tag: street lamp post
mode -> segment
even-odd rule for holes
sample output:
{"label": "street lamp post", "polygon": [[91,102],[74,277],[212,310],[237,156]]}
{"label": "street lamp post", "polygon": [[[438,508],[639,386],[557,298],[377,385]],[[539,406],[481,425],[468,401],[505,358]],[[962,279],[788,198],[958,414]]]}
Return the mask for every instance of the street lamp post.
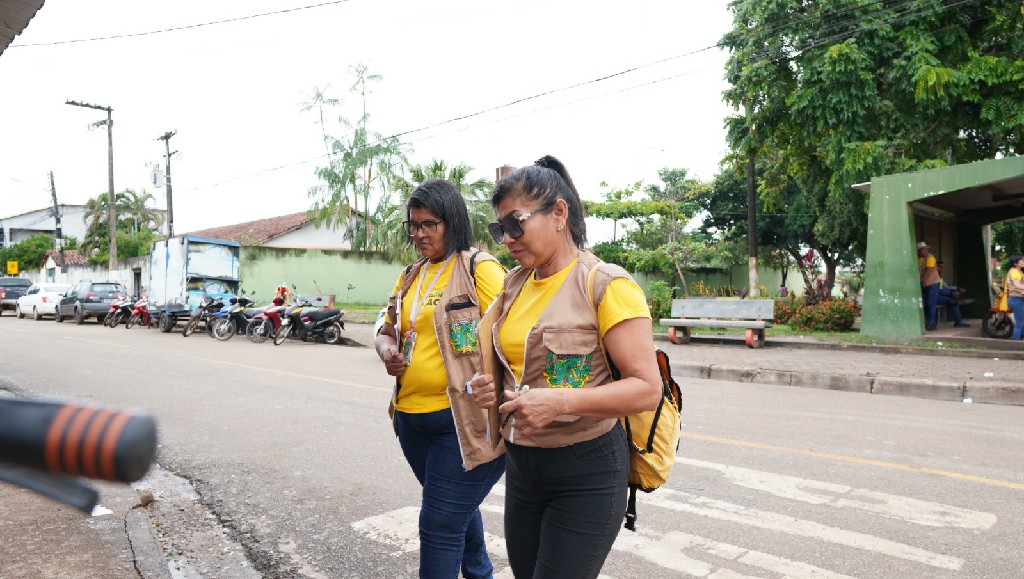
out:
{"label": "street lamp post", "polygon": [[116,240],[116,216],[114,187],[112,131],[112,107],[96,105],[67,100],[65,104],[106,111],[107,119],[92,123],[92,127],[106,126],[108,139],[108,218],[109,252],[108,268],[111,273],[116,270],[117,255]]}

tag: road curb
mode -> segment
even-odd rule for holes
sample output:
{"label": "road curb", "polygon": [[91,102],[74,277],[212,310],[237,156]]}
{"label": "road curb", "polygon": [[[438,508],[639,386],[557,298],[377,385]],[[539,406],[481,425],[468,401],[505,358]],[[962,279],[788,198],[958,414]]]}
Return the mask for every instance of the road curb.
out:
{"label": "road curb", "polygon": [[815,372],[792,371],[688,362],[672,362],[671,366],[674,377],[679,381],[689,378],[803,387],[881,395],[909,397],[949,401],[968,401],[977,403],[1024,406],[1024,384],[1000,382],[959,382],[887,376],[868,376]]}

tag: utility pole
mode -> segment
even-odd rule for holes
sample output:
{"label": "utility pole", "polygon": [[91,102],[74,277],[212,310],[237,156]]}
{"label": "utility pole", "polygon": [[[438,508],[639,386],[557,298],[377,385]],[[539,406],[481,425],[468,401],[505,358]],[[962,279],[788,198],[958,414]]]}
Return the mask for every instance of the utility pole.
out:
{"label": "utility pole", "polygon": [[108,268],[112,273],[116,268],[117,257],[116,238],[116,218],[114,184],[113,162],[112,127],[112,107],[103,106],[66,100],[66,104],[75,106],[107,111],[107,119],[95,122],[89,126],[93,127],[106,126],[108,139],[108,218],[109,252]]}
{"label": "utility pole", "polygon": [[52,170],[49,174],[51,188],[51,192],[53,204],[53,212],[55,219],[55,237],[58,245],[59,257],[59,264],[63,273],[65,269],[65,264],[64,247],[62,234],[60,209],[57,201],[53,174]]}
{"label": "utility pole", "polygon": [[166,132],[161,136],[156,139],[165,141],[166,155],[166,177],[165,182],[166,200],[168,224],[168,238],[174,237],[173,226],[172,182],[171,177],[171,156],[177,152],[176,150],[173,154],[170,150],[169,145],[170,138],[176,135],[176,131]]}

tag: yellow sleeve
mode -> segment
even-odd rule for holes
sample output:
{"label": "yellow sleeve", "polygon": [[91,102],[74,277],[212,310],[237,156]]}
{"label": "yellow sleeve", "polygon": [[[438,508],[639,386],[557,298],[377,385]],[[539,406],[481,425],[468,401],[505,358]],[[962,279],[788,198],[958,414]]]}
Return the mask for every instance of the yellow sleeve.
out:
{"label": "yellow sleeve", "polygon": [[639,318],[651,319],[649,307],[642,289],[630,278],[616,278],[609,283],[598,309],[599,333],[602,339],[606,332],[620,322],[628,319]]}
{"label": "yellow sleeve", "polygon": [[480,304],[481,315],[488,308],[502,288],[505,271],[501,264],[496,261],[489,260],[477,262],[474,272],[478,297]]}
{"label": "yellow sleeve", "polygon": [[937,267],[937,262],[935,256],[929,255],[927,259],[926,267],[930,268],[934,268]]}
{"label": "yellow sleeve", "polygon": [[1012,269],[1009,273],[1009,278],[1012,280],[1024,280],[1024,272],[1016,269]]}

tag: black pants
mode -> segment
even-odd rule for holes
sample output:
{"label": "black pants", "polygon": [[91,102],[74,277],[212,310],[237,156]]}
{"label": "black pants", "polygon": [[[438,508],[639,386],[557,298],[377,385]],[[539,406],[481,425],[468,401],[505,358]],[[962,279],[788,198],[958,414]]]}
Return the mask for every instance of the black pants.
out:
{"label": "black pants", "polygon": [[628,451],[623,429],[617,424],[611,431],[592,440],[561,448],[550,449],[527,447],[507,443],[506,490],[504,524],[510,564],[516,579],[573,578],[596,578],[623,523],[627,497]]}

